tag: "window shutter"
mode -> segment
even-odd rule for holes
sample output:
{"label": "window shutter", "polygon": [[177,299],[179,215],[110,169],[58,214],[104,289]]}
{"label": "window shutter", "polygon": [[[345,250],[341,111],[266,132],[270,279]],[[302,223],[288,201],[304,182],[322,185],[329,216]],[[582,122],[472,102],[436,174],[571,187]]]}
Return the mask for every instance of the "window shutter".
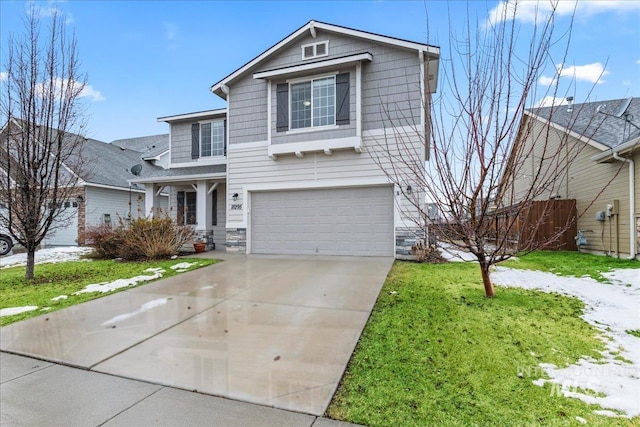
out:
{"label": "window shutter", "polygon": [[282,84],[278,84],[276,92],[277,92],[277,120],[276,127],[278,132],[287,131],[289,127],[289,113],[288,109],[289,105],[289,95],[288,97],[289,86],[287,82]]}
{"label": "window shutter", "polygon": [[350,99],[350,73],[344,73],[336,75],[336,125],[342,125],[349,124],[350,120],[350,107],[349,103]]}
{"label": "window shutter", "polygon": [[226,158],[227,154],[227,122],[228,121],[224,120],[223,129],[223,139],[224,155]]}
{"label": "window shutter", "polygon": [[212,226],[217,226],[217,189],[212,191]]}
{"label": "window shutter", "polygon": [[200,127],[198,123],[194,123],[191,127],[192,140],[191,155],[191,159],[195,159],[199,158],[199,137]]}

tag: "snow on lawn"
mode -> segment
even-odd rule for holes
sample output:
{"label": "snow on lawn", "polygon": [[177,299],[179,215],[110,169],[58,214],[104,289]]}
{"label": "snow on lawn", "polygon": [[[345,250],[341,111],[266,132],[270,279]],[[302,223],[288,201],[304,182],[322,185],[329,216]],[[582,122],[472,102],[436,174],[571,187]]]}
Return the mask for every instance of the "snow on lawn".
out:
{"label": "snow on lawn", "polygon": [[[566,396],[580,399],[590,404],[597,404],[605,408],[621,411],[629,418],[640,414],[640,339],[629,334],[627,330],[640,330],[640,269],[620,269],[603,274],[612,284],[600,283],[588,277],[563,277],[545,272],[511,269],[498,266],[492,274],[492,281],[498,285],[540,290],[546,292],[555,292],[576,297],[584,302],[585,308],[582,318],[601,332],[606,346],[601,361],[584,356],[574,365],[563,368],[544,363],[539,365],[550,378],[535,380],[535,384],[541,386],[546,382],[552,383],[552,392],[556,391],[561,392]],[[613,411],[593,411],[602,415],[617,416]],[[593,390],[598,396],[582,393],[580,389]]]}
{"label": "snow on lawn", "polygon": [[161,268],[149,268],[143,271],[145,272],[154,273],[149,275],[140,275],[125,279],[118,279],[112,282],[104,282],[96,284],[89,284],[83,289],[74,293],[74,295],[97,292],[106,293],[118,289],[136,284],[140,282],[154,280],[162,277],[162,273],[166,271]]}
{"label": "snow on lawn", "polygon": [[177,272],[186,272],[190,267],[198,265],[200,263],[196,262],[190,263],[186,262],[181,262],[169,267]]}
{"label": "snow on lawn", "polygon": [[[53,263],[70,261],[74,260],[78,260],[80,256],[85,255],[91,252],[92,248],[71,246],[69,247],[57,247],[37,250],[35,253],[35,263]],[[13,267],[26,265],[27,261],[27,253],[20,253],[0,258],[0,268]]]}
{"label": "snow on lawn", "polygon": [[9,316],[19,314],[25,312],[37,310],[38,306],[25,306],[23,307],[12,307],[0,309],[0,317],[7,316]]}

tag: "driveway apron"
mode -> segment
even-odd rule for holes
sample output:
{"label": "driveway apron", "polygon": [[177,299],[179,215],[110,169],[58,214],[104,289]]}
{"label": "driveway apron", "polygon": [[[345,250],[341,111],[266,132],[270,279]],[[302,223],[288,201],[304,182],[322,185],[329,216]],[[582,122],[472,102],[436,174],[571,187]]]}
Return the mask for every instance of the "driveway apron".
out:
{"label": "driveway apron", "polygon": [[393,258],[365,257],[264,256],[231,256],[221,263],[0,328],[0,349],[93,370],[99,372],[321,416],[329,404],[392,264]]}

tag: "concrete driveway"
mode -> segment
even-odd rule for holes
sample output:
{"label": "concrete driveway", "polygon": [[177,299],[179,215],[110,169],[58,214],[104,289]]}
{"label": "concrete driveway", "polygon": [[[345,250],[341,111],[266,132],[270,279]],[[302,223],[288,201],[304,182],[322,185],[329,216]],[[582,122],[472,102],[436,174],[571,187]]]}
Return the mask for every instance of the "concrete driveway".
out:
{"label": "concrete driveway", "polygon": [[18,323],[0,329],[0,349],[114,375],[316,415],[324,413],[334,393],[393,261],[389,258],[256,256],[231,256],[221,263]]}

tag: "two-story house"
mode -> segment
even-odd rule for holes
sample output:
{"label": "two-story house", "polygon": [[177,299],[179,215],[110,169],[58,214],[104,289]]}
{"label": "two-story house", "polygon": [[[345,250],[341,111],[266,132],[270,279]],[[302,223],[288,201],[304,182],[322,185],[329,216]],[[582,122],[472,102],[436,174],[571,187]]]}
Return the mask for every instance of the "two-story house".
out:
{"label": "two-story house", "polygon": [[170,157],[168,169],[161,175],[131,180],[146,185],[146,212],[158,206],[157,197],[165,187],[170,189],[170,212],[182,224],[193,224],[200,235],[212,235],[216,245],[225,245],[228,252],[247,253],[400,256],[407,254],[407,240],[415,239],[416,226],[405,216],[410,208],[399,188],[394,188],[385,171],[398,166],[388,160],[391,156],[376,156],[375,150],[409,149],[416,154],[415,164],[423,171],[428,152],[428,112],[425,107],[436,87],[439,48],[427,45],[315,21],[311,21],[212,86],[211,91],[226,101],[228,108],[158,118],[170,124]]}

